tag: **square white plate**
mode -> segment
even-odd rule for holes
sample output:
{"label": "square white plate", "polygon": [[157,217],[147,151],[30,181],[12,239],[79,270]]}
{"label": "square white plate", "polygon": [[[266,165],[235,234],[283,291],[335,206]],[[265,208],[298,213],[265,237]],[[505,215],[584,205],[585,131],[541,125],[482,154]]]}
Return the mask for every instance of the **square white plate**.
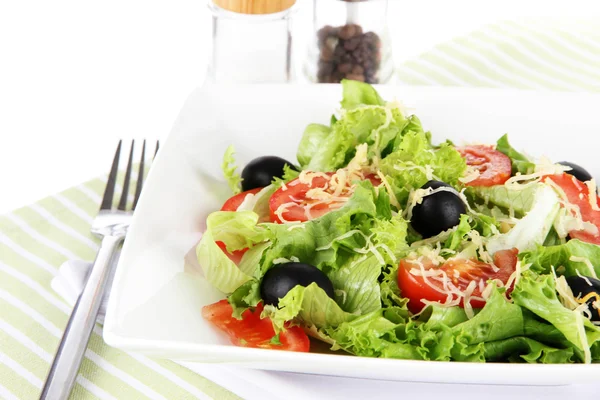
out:
{"label": "square white plate", "polygon": [[[600,365],[475,364],[363,358],[338,354],[299,353],[235,347],[200,316],[201,307],[225,297],[195,272],[193,257],[184,262],[185,256],[199,240],[208,214],[218,209],[230,193],[220,171],[222,155],[229,144],[235,144],[240,165],[260,155],[277,155],[294,161],[298,142],[306,125],[312,122],[326,123],[341,101],[341,87],[337,85],[293,86],[289,85],[210,86],[196,90],[189,98],[150,173],[118,265],[104,327],[104,339],[112,346],[157,357],[208,363],[227,363],[251,368],[329,375],[422,382],[483,383],[544,385],[595,382],[600,373]],[[493,142],[507,131],[514,146],[537,156],[546,155],[555,160],[568,160],[581,164],[599,177],[598,152],[600,141],[600,95],[455,88],[380,87],[380,92],[386,100],[398,99],[415,108],[426,129],[432,130],[435,142],[449,138],[457,142]]]}

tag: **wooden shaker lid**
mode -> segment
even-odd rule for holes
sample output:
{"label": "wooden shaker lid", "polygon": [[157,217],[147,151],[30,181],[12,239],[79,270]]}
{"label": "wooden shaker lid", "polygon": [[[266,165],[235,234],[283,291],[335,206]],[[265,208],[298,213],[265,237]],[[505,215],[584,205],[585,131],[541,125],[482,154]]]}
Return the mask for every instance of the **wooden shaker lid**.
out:
{"label": "wooden shaker lid", "polygon": [[288,9],[295,4],[296,0],[213,0],[215,4],[221,8],[234,12],[245,14],[266,14],[277,13]]}

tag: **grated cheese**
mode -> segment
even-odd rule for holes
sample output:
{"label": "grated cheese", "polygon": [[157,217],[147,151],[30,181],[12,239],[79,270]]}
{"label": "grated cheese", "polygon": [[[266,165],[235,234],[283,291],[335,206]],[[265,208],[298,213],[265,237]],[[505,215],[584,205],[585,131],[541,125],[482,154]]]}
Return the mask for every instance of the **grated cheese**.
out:
{"label": "grated cheese", "polygon": [[[593,278],[598,279],[593,265],[589,259],[584,257],[575,256],[571,256],[569,259],[570,261],[583,263],[588,267],[589,271],[590,274]],[[591,281],[590,283],[588,279],[587,283],[591,286]],[[579,271],[576,272],[579,274]]]}

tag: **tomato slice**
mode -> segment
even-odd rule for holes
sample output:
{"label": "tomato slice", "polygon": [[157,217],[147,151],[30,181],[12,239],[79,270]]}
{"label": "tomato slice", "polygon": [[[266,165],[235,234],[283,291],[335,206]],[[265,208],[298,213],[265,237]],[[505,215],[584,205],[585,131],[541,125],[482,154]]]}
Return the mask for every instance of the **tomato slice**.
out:
{"label": "tomato slice", "polygon": [[[582,230],[569,232],[570,237],[586,242],[600,245],[600,211],[594,209],[590,203],[590,192],[587,185],[576,178],[572,175],[565,173],[543,177],[543,181],[546,182],[550,180],[560,187],[566,195],[570,203],[579,207],[581,214],[582,220],[593,224],[599,228],[599,233],[593,234]],[[592,195],[596,196],[596,204],[600,204],[600,198],[595,193]]]}
{"label": "tomato slice", "polygon": [[482,145],[472,145],[456,148],[466,161],[467,165],[471,166],[477,169],[480,174],[478,178],[466,184],[468,186],[491,186],[503,184],[510,178],[512,170],[512,166],[510,158],[504,154],[496,150],[492,146]]}
{"label": "tomato slice", "polygon": [[[336,199],[324,201],[310,198],[307,195],[310,189],[322,188],[328,193],[332,194],[334,192],[329,186],[334,173],[329,172],[327,173],[316,173],[319,175],[314,176],[310,184],[302,183],[299,178],[292,181],[283,186],[273,193],[269,205],[270,209],[271,221],[278,223],[297,221],[302,222],[317,218],[329,212],[340,208],[344,205],[346,200],[352,196],[353,192],[353,188],[349,182],[342,192],[336,195]],[[363,179],[369,179],[375,187],[381,184],[381,180],[374,174],[363,175]],[[276,211],[284,204],[287,204],[280,218]]]}
{"label": "tomato slice", "polygon": [[240,321],[232,316],[233,310],[227,299],[225,299],[202,308],[202,316],[228,335],[232,343],[237,346],[257,348],[284,350],[302,352],[308,352],[310,345],[309,339],[305,332],[299,326],[288,327],[279,334],[279,338],[280,344],[271,343],[271,339],[276,335],[271,321],[269,318],[260,319],[260,315],[263,309],[262,304],[259,304],[254,311],[249,309],[244,312]]}
{"label": "tomato slice", "polygon": [[256,188],[238,194],[233,196],[226,201],[221,208],[221,211],[236,211],[243,202],[248,194],[256,194],[264,188]]}
{"label": "tomato slice", "polygon": [[[477,260],[451,259],[439,267],[433,266],[430,261],[425,261],[425,270],[437,269],[444,272],[460,293],[464,293],[473,280],[475,282],[475,288],[470,296],[479,298],[471,298],[470,305],[474,308],[481,308],[485,305],[485,301],[481,299],[480,281],[487,286],[487,281],[497,279],[505,284],[516,269],[518,249],[497,251],[494,255],[494,264],[500,269],[496,272],[491,265]],[[401,260],[398,272],[398,283],[402,296],[409,299],[408,307],[411,312],[416,313],[420,312],[426,305],[420,300],[425,300],[443,303],[447,301],[448,296],[441,281],[432,277],[426,278],[430,284],[425,283],[424,277],[412,274],[410,270],[419,266],[407,260]],[[460,306],[464,308],[464,297],[452,292],[452,301],[461,296]]]}

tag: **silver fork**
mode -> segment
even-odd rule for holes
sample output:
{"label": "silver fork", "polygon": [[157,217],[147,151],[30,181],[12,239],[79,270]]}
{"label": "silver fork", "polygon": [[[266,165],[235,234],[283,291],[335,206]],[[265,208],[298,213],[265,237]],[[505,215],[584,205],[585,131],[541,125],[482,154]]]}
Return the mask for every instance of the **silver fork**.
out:
{"label": "silver fork", "polygon": [[[102,238],[101,245],[85,286],[74,307],[42,391],[40,399],[55,400],[67,399],[73,386],[98,314],[110,272],[111,261],[119,245],[123,242],[131,222],[132,216],[140,196],[143,184],[146,142],[144,139],[134,198],[131,209],[127,209],[128,196],[133,166],[133,153],[136,142],[132,141],[120,200],[116,209],[112,207],[121,150],[122,140],[118,144],[99,211],[92,225],[91,232]],[[157,142],[154,156],[158,150],[160,144]]]}

